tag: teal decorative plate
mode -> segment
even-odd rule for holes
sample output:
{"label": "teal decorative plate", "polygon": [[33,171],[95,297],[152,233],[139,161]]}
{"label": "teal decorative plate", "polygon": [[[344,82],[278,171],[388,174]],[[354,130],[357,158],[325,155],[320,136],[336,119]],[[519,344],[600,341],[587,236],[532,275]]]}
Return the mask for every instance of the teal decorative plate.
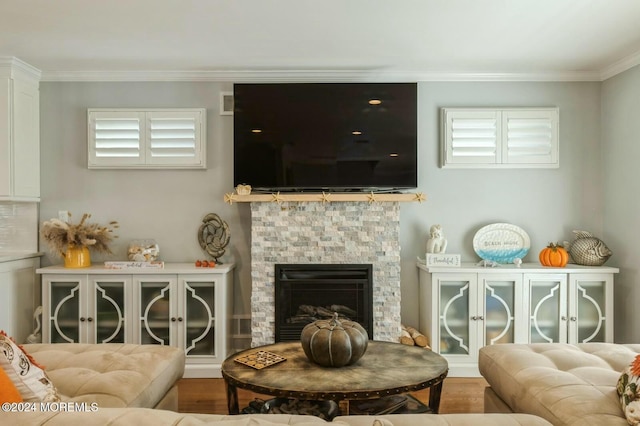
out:
{"label": "teal decorative plate", "polygon": [[476,233],[473,240],[473,247],[475,251],[481,259],[492,261],[499,263],[512,263],[517,258],[523,259],[528,254],[530,247],[530,240],[528,234],[521,228],[515,225],[504,223],[498,223],[485,226]]}

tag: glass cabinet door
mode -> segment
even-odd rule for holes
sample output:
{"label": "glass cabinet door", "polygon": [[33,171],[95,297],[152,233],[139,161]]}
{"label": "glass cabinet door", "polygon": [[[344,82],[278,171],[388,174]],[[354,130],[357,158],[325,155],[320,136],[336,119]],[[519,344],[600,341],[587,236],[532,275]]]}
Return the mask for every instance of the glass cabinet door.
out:
{"label": "glass cabinet door", "polygon": [[571,274],[570,283],[569,338],[569,343],[604,342],[609,341],[612,337],[608,336],[607,329],[607,305],[611,302],[608,290],[612,283],[611,275],[593,274]]}
{"label": "glass cabinet door", "polygon": [[506,276],[501,275],[497,276],[495,274],[491,276],[485,276],[481,275],[479,279],[484,289],[484,309],[480,309],[479,312],[484,312],[484,316],[477,318],[484,323],[484,344],[489,345],[499,343],[514,343],[516,340],[516,324],[517,320],[516,309],[516,301],[521,300],[520,290],[522,286],[522,275]]}
{"label": "glass cabinet door", "polygon": [[127,314],[125,308],[129,302],[126,298],[126,287],[130,284],[131,278],[107,276],[109,277],[90,277],[90,284],[93,298],[90,303],[92,307],[90,333],[94,334],[91,340],[97,343],[124,343],[129,340],[125,331],[127,326],[125,319]]}
{"label": "glass cabinet door", "polygon": [[472,324],[470,320],[471,310],[470,308],[472,299],[471,292],[475,287],[474,278],[457,278],[449,275],[448,277],[436,278],[439,289],[439,354],[462,355],[467,355],[471,354]]}
{"label": "glass cabinet door", "polygon": [[172,324],[177,322],[178,318],[173,311],[171,303],[176,284],[175,279],[162,277],[157,279],[147,278],[140,278],[135,279],[134,288],[138,293],[136,309],[139,315],[138,330],[138,341],[142,344],[152,344],[169,345],[174,342],[173,329]]}
{"label": "glass cabinet door", "polygon": [[566,275],[558,274],[532,274],[525,277],[527,285],[529,300],[529,330],[531,343],[567,343],[567,288]]}
{"label": "glass cabinet door", "polygon": [[80,321],[82,300],[81,299],[81,281],[65,280],[52,280],[48,282],[49,303],[50,309],[48,316],[51,343],[76,343],[81,342],[81,325]]}
{"label": "glass cabinet door", "polygon": [[202,282],[203,278],[183,278],[180,287],[184,289],[183,296],[185,309],[184,311],[185,321],[180,327],[184,327],[182,332],[185,337],[184,347],[187,356],[216,356],[215,333],[215,292],[216,284],[212,280]]}

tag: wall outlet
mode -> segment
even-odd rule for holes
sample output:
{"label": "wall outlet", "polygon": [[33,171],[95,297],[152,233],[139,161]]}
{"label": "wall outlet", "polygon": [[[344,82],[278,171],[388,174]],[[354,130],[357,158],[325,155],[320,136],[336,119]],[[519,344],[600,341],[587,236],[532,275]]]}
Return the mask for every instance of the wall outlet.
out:
{"label": "wall outlet", "polygon": [[70,214],[69,211],[64,210],[60,210],[59,212],[58,210],[58,219],[65,222],[68,222],[70,218]]}

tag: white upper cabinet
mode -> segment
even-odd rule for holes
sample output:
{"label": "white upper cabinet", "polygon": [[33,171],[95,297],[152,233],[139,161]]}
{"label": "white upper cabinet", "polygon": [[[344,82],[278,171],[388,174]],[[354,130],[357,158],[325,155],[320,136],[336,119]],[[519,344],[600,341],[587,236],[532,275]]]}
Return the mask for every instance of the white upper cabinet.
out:
{"label": "white upper cabinet", "polygon": [[451,168],[559,168],[559,140],[558,135],[559,113],[557,108],[513,108],[503,109],[481,108],[442,108],[441,113],[441,166]]}
{"label": "white upper cabinet", "polygon": [[0,200],[39,201],[40,197],[40,152],[39,109],[39,89],[40,71],[15,58],[0,58]]}
{"label": "white upper cabinet", "polygon": [[88,109],[88,168],[116,168],[206,168],[206,109],[199,109],[149,109],[145,110],[121,109]]}

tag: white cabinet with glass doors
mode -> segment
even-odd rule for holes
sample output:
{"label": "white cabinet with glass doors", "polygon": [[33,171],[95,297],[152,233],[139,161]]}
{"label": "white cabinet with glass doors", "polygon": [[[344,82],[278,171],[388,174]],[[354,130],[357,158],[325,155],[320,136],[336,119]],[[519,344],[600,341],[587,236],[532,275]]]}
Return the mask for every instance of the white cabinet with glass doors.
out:
{"label": "white cabinet with glass doors", "polygon": [[479,267],[472,264],[463,264],[460,268],[430,267],[418,263],[420,278],[420,330],[429,335],[433,350],[444,356],[449,362],[451,376],[479,376],[477,362],[479,349],[486,345],[502,343],[524,343],[550,341],[572,343],[594,341],[613,341],[613,274],[617,272],[617,268],[569,265],[565,268],[549,268],[534,264],[525,264],[518,268],[512,265],[502,265],[496,268]]}
{"label": "white cabinet with glass doors", "polygon": [[613,272],[594,273],[582,272],[566,274],[525,274],[525,285],[527,289],[529,315],[528,325],[531,343],[568,343],[613,342]]}
{"label": "white cabinet with glass doors", "polygon": [[184,348],[186,356],[185,377],[220,377],[220,365],[229,353],[232,303],[232,270],[235,265],[218,265],[214,268],[197,268],[188,264],[166,264],[164,269],[109,270],[99,266],[75,270],[58,266],[41,268],[43,293],[43,341],[52,343],[65,342],[100,343],[131,343],[169,345]]}
{"label": "white cabinet with glass doors", "polygon": [[49,343],[124,343],[131,340],[127,336],[127,325],[124,318],[131,300],[126,293],[131,281],[130,276],[110,275],[83,275],[69,274],[51,275],[47,274],[43,278],[43,299],[46,301],[43,306],[43,341]]}

